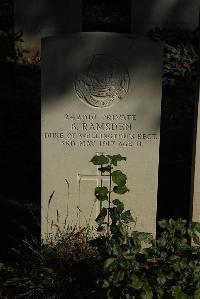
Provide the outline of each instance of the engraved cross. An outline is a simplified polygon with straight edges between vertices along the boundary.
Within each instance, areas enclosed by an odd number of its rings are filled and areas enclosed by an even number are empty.
[[[97,187],[99,187],[103,185],[103,181],[109,181],[109,175],[102,174],[102,171],[99,170],[100,166],[97,166],[96,175],[94,174],[78,174],[78,178],[79,190],[79,199],[80,197],[80,189],[81,181],[96,181],[97,183]],[[96,210],[96,216],[98,215],[102,207],[102,203],[100,201],[100,206],[99,206],[97,201]]]

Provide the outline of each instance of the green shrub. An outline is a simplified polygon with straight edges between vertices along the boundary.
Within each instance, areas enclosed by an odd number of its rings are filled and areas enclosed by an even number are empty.
[[[192,31],[194,32],[189,31],[179,30],[174,30],[155,28],[154,30],[150,31],[148,35],[155,41],[160,41],[164,42],[163,73],[163,86],[171,86],[175,85],[179,82],[184,83],[181,85],[193,86],[191,85],[196,84],[196,80],[198,76],[198,51],[199,47],[198,42],[198,30]]]
[[[97,155],[92,158],[91,162],[95,165],[99,165],[99,171],[108,175],[110,179],[110,184],[108,188],[104,186],[96,187],[95,192],[95,197],[101,202],[108,201],[107,207],[102,207],[100,213],[96,219],[98,226],[97,231],[105,231],[104,235],[97,238],[91,242],[92,245],[97,246],[100,252],[104,254],[105,261],[102,266],[101,276],[97,282],[100,289],[104,291],[104,298],[120,299],[135,298],[150,299],[155,298],[196,299],[200,298],[200,252],[199,248],[200,242],[198,234],[200,231],[200,224],[193,223],[187,227],[185,220],[178,219],[176,222],[174,219],[160,221],[159,225],[162,230],[160,237],[154,240],[151,234],[135,231],[129,233],[128,226],[133,220],[130,210],[125,210],[123,202],[118,199],[110,200],[113,194],[121,195],[129,191],[126,185],[127,176],[119,170],[113,170],[119,161],[126,160],[126,158],[119,155],[110,156],[108,155]],[[196,246],[188,245],[189,238],[192,239]]]
[[[16,47],[16,43],[19,42],[23,42],[22,35],[22,31],[15,33],[12,31],[0,31],[0,45],[1,43],[0,52],[0,62],[2,63],[13,62],[17,62],[18,60],[22,55],[22,53],[17,50]]]

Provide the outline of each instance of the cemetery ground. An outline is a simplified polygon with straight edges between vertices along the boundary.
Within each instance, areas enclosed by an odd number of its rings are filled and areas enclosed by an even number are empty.
[[[160,158],[159,169],[158,212],[158,220],[163,219],[158,226],[157,240],[152,239],[150,235],[136,232],[128,237],[126,228],[132,220],[131,216],[122,203],[117,202],[111,207],[118,209],[118,219],[109,239],[101,238],[100,242],[91,242],[91,235],[87,228],[80,231],[66,230],[55,243],[49,242],[49,245],[40,245],[40,161],[40,57],[36,55],[29,60],[23,59],[19,62],[12,47],[13,37],[4,35],[2,41],[9,41],[1,55],[1,68],[3,75],[0,90],[1,100],[0,119],[2,131],[1,140],[1,170],[3,175],[1,179],[0,212],[1,233],[0,238],[0,298],[47,298],[79,299],[86,298],[136,298],[196,299],[200,298],[200,278],[198,225],[189,226],[184,219],[189,220],[190,183],[191,172],[194,116],[198,85],[197,70],[198,36],[197,32],[191,33],[178,32],[178,36],[173,33],[155,31],[152,38],[166,39],[163,85]],[[145,243],[151,244],[142,252],[141,245]],[[116,169],[120,169],[120,163],[129,163],[121,160]],[[190,246],[191,237],[196,245]],[[102,215],[97,220],[97,224],[101,223]]]

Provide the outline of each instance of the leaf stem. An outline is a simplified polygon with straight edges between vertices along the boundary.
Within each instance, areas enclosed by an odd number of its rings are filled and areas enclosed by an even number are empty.
[[[101,188],[103,184],[102,179],[102,170],[100,171],[101,175]],[[100,201],[100,212],[102,209],[102,201]],[[101,170],[103,166],[104,165],[101,165]]]
[[[110,220],[110,215],[109,211],[110,213],[111,199],[111,191],[112,183],[111,168],[111,163],[110,163],[109,178],[109,187],[108,202],[108,217],[107,230],[107,234],[109,238],[109,234]]]

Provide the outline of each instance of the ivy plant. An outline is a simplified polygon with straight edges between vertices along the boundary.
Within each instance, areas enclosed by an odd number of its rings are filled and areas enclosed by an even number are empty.
[[[96,219],[98,232],[106,232],[103,236],[95,239],[91,244],[97,246],[106,257],[102,266],[102,276],[98,282],[98,286],[105,291],[104,298],[139,298],[133,296],[143,296],[140,298],[152,298],[152,292],[150,284],[144,275],[137,273],[140,265],[142,269],[146,260],[145,256],[141,254],[142,247],[142,243],[149,243],[152,238],[151,234],[133,231],[132,233],[129,233],[129,226],[134,221],[130,210],[125,210],[124,203],[118,198],[130,191],[127,186],[127,176],[120,170],[116,168],[121,161],[126,161],[126,157],[121,156],[120,154],[114,155],[105,155],[95,155],[90,161],[95,165],[100,167],[98,169],[102,175],[107,175],[109,179],[109,187],[103,186],[96,187],[95,192],[96,199],[100,201],[101,203],[106,202],[104,206],[102,205],[101,210]]]
[[[102,207],[100,212],[96,219],[98,226],[97,231],[107,231],[107,237],[112,238],[117,229],[119,235],[125,228],[126,224],[133,221],[130,210],[124,212],[124,203],[117,198],[113,198],[114,195],[119,196],[129,192],[129,190],[126,185],[127,177],[121,170],[116,170],[114,169],[120,161],[126,161],[126,157],[122,157],[120,154],[111,156],[112,155],[96,155],[90,160],[94,165],[99,166],[98,170],[100,171],[102,176],[107,176],[109,180],[109,187],[103,186],[99,186],[95,188],[95,195],[97,200],[101,202],[100,206],[103,206],[103,202],[107,202],[106,207]]]
[[[97,231],[101,232],[99,237],[91,241],[91,245],[97,246],[102,255],[102,266],[97,284],[97,288],[95,298],[122,299],[192,299],[200,299],[200,223],[192,223],[188,226],[187,221],[181,219],[175,220],[172,219],[159,221],[159,224],[161,232],[159,237],[154,239],[152,235],[148,233],[129,230],[129,226],[134,220],[131,214],[130,210],[125,210],[125,204],[117,197],[120,197],[129,191],[127,184],[127,176],[120,170],[116,168],[121,161],[127,160],[119,154],[111,156],[112,155],[94,155],[91,161],[94,165],[98,166],[98,170],[109,178],[109,186],[99,186],[95,188],[95,195],[97,200],[100,201],[100,212],[96,219],[97,227]],[[192,239],[192,246],[190,242]]]

